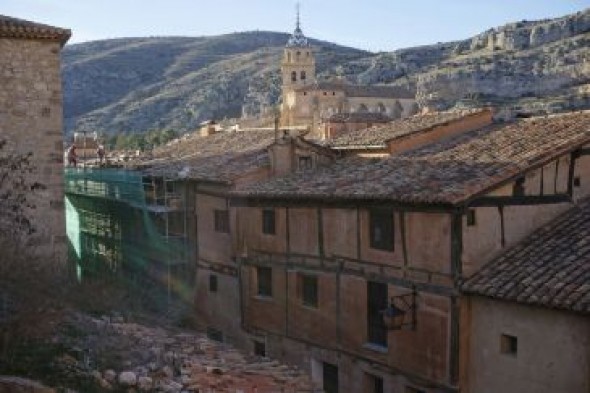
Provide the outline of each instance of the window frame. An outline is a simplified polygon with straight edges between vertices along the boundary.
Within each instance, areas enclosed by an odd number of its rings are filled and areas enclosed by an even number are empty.
[[[319,283],[318,276],[310,274],[301,273],[299,274],[300,288],[300,296],[302,306],[318,309],[319,307]]]
[[[516,357],[518,353],[518,336],[502,333],[500,336],[500,352],[505,355]]]
[[[214,228],[215,232],[220,233],[229,233],[230,231],[229,214],[229,210],[225,209],[214,209]]]
[[[272,298],[273,294],[272,269],[271,267],[263,266],[256,266],[256,296],[268,298]]]
[[[373,281],[366,281],[367,301],[367,343],[372,346],[376,346],[384,348],[388,348],[388,331],[385,325],[381,311],[387,308],[389,300],[388,297],[388,286],[384,283]],[[377,294],[381,294],[381,298],[376,297]]]
[[[525,194],[525,182],[526,180],[524,176],[517,178],[514,182],[512,189],[512,196],[517,197],[524,196]]]
[[[209,286],[208,288],[210,293],[217,293],[218,291],[218,279],[217,275],[210,273],[209,276]]]
[[[368,210],[369,232],[369,244],[372,249],[391,252],[395,251],[395,232],[394,213],[392,208],[374,208]]]
[[[475,209],[468,209],[467,212],[466,218],[466,222],[467,226],[477,226],[476,211]]]
[[[263,208],[261,213],[262,225],[262,233],[265,235],[276,235],[276,212],[274,208]]]
[[[299,171],[303,171],[312,170],[313,168],[313,160],[312,156],[306,155],[298,155],[297,158],[298,169]]]

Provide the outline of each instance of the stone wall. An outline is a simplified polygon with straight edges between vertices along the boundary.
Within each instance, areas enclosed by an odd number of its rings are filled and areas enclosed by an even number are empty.
[[[29,248],[36,253],[48,257],[52,256],[59,260],[65,260],[66,252],[63,181],[62,89],[60,71],[60,44],[56,42],[15,39],[0,39],[0,118],[0,138],[7,138],[8,152],[26,154],[32,152],[32,162],[35,168],[29,181],[42,183],[47,188],[30,195],[30,201],[37,207],[29,212],[37,232],[27,240]]]
[[[465,337],[470,339],[462,341],[462,391],[482,393],[492,392],[581,393],[588,392],[590,388],[590,378],[588,372],[590,365],[590,322],[586,316],[538,307],[526,306],[484,298],[472,297],[464,304],[462,317],[464,322]],[[517,342],[516,348],[510,353],[503,353],[501,342],[501,335],[509,335],[516,338]]]

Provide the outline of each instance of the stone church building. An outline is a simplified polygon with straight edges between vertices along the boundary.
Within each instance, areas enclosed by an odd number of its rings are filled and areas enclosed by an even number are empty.
[[[325,140],[330,137],[330,131],[326,124],[330,123],[332,117],[336,116],[340,119],[348,113],[351,119],[358,119],[354,114],[380,114],[380,118],[392,120],[407,117],[418,111],[415,102],[415,95],[411,92],[390,86],[371,86],[353,85],[339,79],[328,81],[317,81],[316,76],[316,65],[314,50],[309,41],[302,32],[298,16],[295,30],[285,46],[281,65],[282,87],[281,126],[286,127],[303,127],[310,128],[314,136]],[[366,128],[368,122],[360,120],[361,128]]]

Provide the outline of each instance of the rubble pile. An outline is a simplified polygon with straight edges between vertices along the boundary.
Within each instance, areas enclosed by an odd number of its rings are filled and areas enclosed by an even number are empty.
[[[55,360],[55,366],[71,376],[84,374],[104,391],[153,392],[179,393],[184,392],[230,392],[234,393],[315,392],[310,379],[299,369],[262,357],[246,355],[227,345],[210,340],[202,334],[161,327],[154,328],[135,323],[127,323],[121,318],[94,318],[84,315],[76,314],[70,317],[64,329],[53,338],[55,342],[72,349],[72,353],[63,355]]]

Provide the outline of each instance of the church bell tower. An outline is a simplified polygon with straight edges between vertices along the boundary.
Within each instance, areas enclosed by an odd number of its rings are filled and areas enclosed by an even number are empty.
[[[286,44],[281,65],[282,77],[283,100],[285,100],[287,93],[301,87],[315,82],[315,60],[312,48],[302,31],[300,25],[300,13],[298,4],[297,11],[296,28]]]

